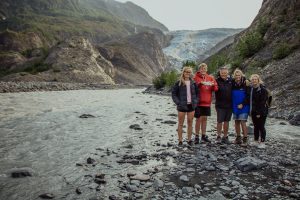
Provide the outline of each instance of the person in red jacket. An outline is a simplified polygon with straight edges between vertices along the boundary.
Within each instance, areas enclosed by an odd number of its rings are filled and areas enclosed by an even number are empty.
[[[199,69],[197,72],[194,77],[194,80],[198,86],[199,90],[199,94],[198,97],[199,99],[197,107],[196,106],[194,117],[196,118],[195,131],[195,139],[194,143],[199,145],[199,137],[200,127],[201,129],[201,140],[204,142],[210,142],[210,141],[206,135],[207,117],[211,115],[211,107],[210,109],[212,98],[212,92],[218,90],[218,86],[213,76],[208,75],[207,72],[207,66],[204,62],[199,65]]]

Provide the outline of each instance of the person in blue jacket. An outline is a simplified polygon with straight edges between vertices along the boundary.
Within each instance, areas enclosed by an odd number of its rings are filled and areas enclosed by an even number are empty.
[[[246,123],[247,121],[250,109],[249,100],[249,87],[250,83],[245,77],[242,71],[238,69],[236,69],[233,74],[233,78],[234,80],[232,83],[232,99],[233,117],[234,121],[235,119],[235,124],[236,138],[234,142],[237,144],[241,144],[243,146],[247,146],[248,142],[248,135]],[[241,131],[242,129],[243,139],[241,136]]]
[[[185,118],[186,115],[187,117],[187,127],[188,145],[192,146],[192,139],[191,141],[192,133],[192,127],[195,109],[198,103],[198,87],[196,83],[191,79],[192,75],[192,68],[190,67],[185,66],[182,71],[179,81],[176,82],[172,89],[172,98],[177,107],[178,115],[178,138],[179,142],[178,144],[180,147],[183,143],[182,138],[183,126]]]

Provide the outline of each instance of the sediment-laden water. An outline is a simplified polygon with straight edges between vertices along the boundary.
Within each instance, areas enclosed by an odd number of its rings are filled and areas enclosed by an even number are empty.
[[[56,199],[106,199],[112,195],[126,198],[130,196],[120,187],[120,183],[128,181],[127,175],[130,170],[139,173],[148,173],[153,170],[170,169],[176,165],[173,159],[181,152],[174,147],[177,142],[176,127],[173,123],[177,121],[175,106],[169,96],[144,95],[141,89],[122,89],[120,90],[82,90],[72,91],[16,93],[0,94],[0,199],[11,200],[38,199],[40,194],[49,193],[54,195]],[[298,127],[291,126],[286,123],[272,119],[268,119],[267,131],[273,137],[291,140],[295,143],[299,143],[300,134]],[[20,178],[11,178],[11,172],[16,169],[24,168],[32,172],[32,176]],[[208,135],[214,135],[215,125],[215,112],[209,120]],[[105,175],[105,184],[95,183],[94,176],[101,173]],[[156,155],[163,151],[171,156],[162,158]],[[134,198],[146,198],[147,188],[139,196]],[[88,118],[79,118],[84,114],[89,114],[95,116]],[[134,124],[139,124],[137,130],[128,127]],[[94,159],[93,164],[87,164],[88,157]],[[165,175],[163,170],[159,174],[160,178]],[[76,194],[76,189],[80,190],[82,194]]]

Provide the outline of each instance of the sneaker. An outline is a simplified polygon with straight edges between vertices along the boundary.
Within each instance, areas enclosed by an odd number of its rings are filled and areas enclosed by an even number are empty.
[[[186,143],[190,146],[192,146],[193,142],[192,140],[191,140]]]
[[[260,149],[265,149],[266,147],[265,143],[263,142],[262,142],[256,147]]]
[[[207,135],[202,135],[201,140],[203,142],[211,143],[210,142],[212,141],[209,140]]]
[[[217,136],[216,142],[217,144],[221,144],[221,136]]]
[[[251,146],[256,147],[258,147],[259,143],[258,141],[254,140],[251,144]]]
[[[234,142],[236,144],[241,144],[242,142],[242,138],[239,134],[239,136],[237,136]]]
[[[199,144],[199,135],[196,135],[194,140],[194,144]]]
[[[222,137],[221,142],[221,143],[225,144],[229,144],[230,143],[228,137],[229,136],[225,137]]]
[[[183,144],[182,140],[181,142],[180,140],[178,143],[178,146],[182,146]]]

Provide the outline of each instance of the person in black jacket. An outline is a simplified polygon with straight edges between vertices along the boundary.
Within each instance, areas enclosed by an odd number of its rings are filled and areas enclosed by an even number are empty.
[[[266,104],[268,97],[268,93],[266,89],[263,85],[263,83],[259,75],[255,74],[252,74],[250,80],[251,80],[250,99],[250,111],[254,127],[254,145],[259,147],[257,148],[265,148],[265,144],[266,134],[265,124],[268,112],[268,108]],[[259,140],[260,137],[260,142]]]
[[[218,91],[215,92],[215,96],[216,100],[215,105],[217,113],[217,143],[224,143],[228,144],[229,142],[228,137],[229,121],[231,120],[232,112],[232,80],[230,76],[228,74],[228,68],[226,67],[222,67],[219,72],[220,76],[216,79],[218,86]],[[222,125],[223,127],[223,131],[224,135],[221,140]]]
[[[172,89],[172,98],[174,102],[177,106],[178,114],[178,138],[179,142],[178,145],[182,145],[182,132],[183,124],[185,119],[185,115],[187,115],[187,128],[188,144],[192,146],[192,139],[191,141],[192,133],[192,126],[194,115],[194,111],[197,105],[198,101],[198,88],[196,84],[191,78],[192,72],[192,68],[188,67],[184,67],[181,74],[180,79],[180,80],[176,82]]]

